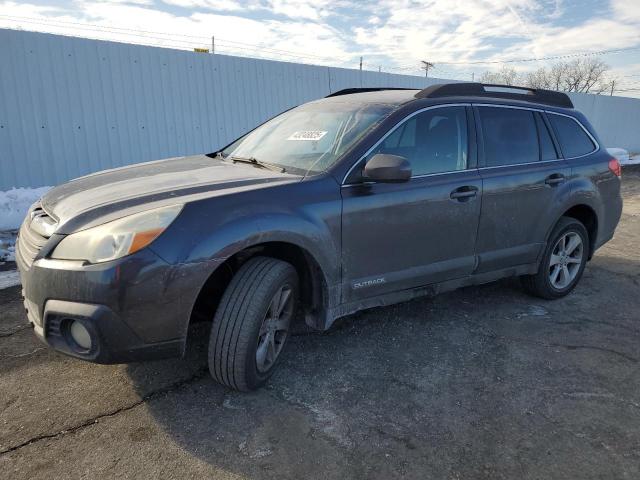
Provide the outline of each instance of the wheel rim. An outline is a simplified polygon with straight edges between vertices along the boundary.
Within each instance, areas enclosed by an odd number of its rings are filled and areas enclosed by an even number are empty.
[[[549,264],[549,279],[552,286],[557,289],[561,290],[568,287],[576,277],[580,269],[582,263],[584,252],[584,245],[581,237],[575,232],[567,232],[558,239],[552,251]]]
[[[293,291],[290,285],[286,284],[278,289],[272,298],[260,328],[256,353],[256,363],[258,371],[265,372],[269,370],[275,362],[283,348],[288,334],[289,327],[293,313],[294,302],[293,299]]]

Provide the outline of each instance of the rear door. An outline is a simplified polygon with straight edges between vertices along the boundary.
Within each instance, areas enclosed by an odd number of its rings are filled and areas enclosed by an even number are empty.
[[[481,204],[481,182],[475,163],[475,139],[470,108],[459,105],[432,107],[411,115],[389,132],[357,165],[347,177],[342,189],[343,205],[343,301],[350,302],[394,291],[402,290],[469,275],[475,266],[474,249]],[[368,159],[377,153],[386,153],[404,156],[411,163],[413,177],[406,183],[381,183],[363,182],[359,173]]]
[[[475,105],[474,111],[479,132],[480,160],[480,172],[483,182],[483,198],[477,242],[478,265],[477,274],[535,262],[546,240],[553,203],[569,193],[569,189],[564,187],[570,175],[570,166],[561,157],[551,135],[548,123],[543,112],[533,109],[493,105]]]

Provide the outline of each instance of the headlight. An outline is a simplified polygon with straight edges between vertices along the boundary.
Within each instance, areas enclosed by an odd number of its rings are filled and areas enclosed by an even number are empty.
[[[182,205],[176,205],[147,211],[125,217],[82,231],[67,236],[57,245],[51,255],[54,259],[77,260],[85,260],[91,263],[98,263],[113,260],[133,253],[147,246],[161,234],[171,223],[182,209]]]

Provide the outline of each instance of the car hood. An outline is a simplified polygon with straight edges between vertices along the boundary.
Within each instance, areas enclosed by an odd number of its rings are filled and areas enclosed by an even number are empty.
[[[197,155],[149,162],[100,172],[76,179],[52,189],[41,200],[42,208],[57,220],[60,227],[58,233],[68,233],[81,225],[85,228],[92,225],[99,218],[103,221],[157,206],[180,203],[195,199],[267,186],[276,183],[300,181],[301,177],[263,169],[247,164],[233,164],[203,155]]]

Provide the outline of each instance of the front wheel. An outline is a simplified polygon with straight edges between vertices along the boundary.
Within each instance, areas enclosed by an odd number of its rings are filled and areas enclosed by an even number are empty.
[[[521,277],[522,283],[526,291],[531,294],[546,299],[554,299],[563,297],[573,290],[582,276],[589,254],[589,240],[588,233],[582,223],[572,218],[562,217],[552,232],[539,268],[536,274]]]
[[[266,257],[254,257],[245,263],[234,276],[221,299],[212,325],[208,355],[209,369],[213,378],[220,383],[236,390],[245,391],[253,390],[263,385],[273,373],[288,338],[293,318],[296,311],[298,299],[298,276],[294,267],[283,261]]]

